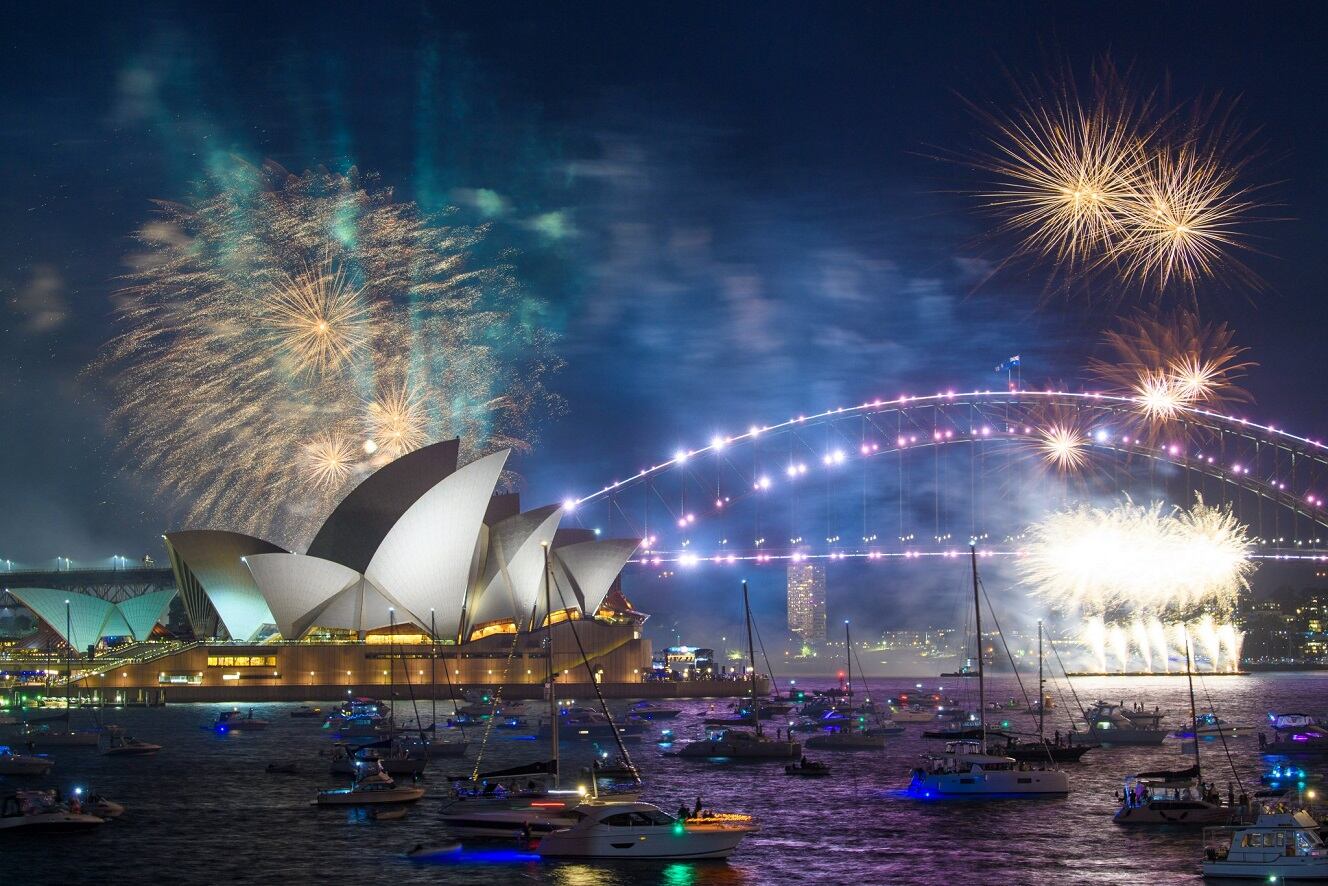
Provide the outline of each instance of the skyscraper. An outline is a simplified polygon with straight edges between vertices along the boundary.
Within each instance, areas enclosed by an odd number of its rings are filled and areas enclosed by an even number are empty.
[[[809,643],[817,643],[826,641],[826,583],[824,566],[816,562],[806,562],[789,565],[787,572],[787,606],[789,631]]]

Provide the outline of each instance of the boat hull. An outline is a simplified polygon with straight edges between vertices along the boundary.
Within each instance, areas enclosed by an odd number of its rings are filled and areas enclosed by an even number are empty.
[[[425,792],[423,788],[410,787],[378,791],[362,791],[358,792],[349,790],[342,791],[322,792],[317,797],[316,804],[320,806],[359,806],[398,803],[409,803],[417,801],[422,798]]]
[[[1230,823],[1233,811],[1226,808],[1198,802],[1172,801],[1164,805],[1154,804],[1132,807],[1122,806],[1113,817],[1115,824],[1127,826],[1184,827],[1218,826]]]
[[[1003,771],[980,773],[946,773],[914,776],[908,793],[925,798],[953,797],[990,798],[1056,797],[1065,796],[1069,791],[1068,780],[1064,773],[1053,770]]]
[[[1328,882],[1328,859],[1308,859],[1301,857],[1277,856],[1265,863],[1257,864],[1218,861],[1204,862],[1202,866],[1203,877],[1227,880],[1247,880],[1264,882],[1319,883]]]
[[[746,831],[736,830],[701,832],[686,831],[683,835],[659,834],[654,828],[649,832],[637,832],[631,828],[622,828],[627,833],[599,834],[577,834],[564,831],[551,833],[540,841],[537,851],[541,857],[617,859],[713,859],[726,858],[732,854],[746,835]]]
[[[5,817],[0,819],[0,832],[11,831],[28,831],[65,832],[86,830],[105,823],[104,819],[93,815],[65,812],[49,812]]]

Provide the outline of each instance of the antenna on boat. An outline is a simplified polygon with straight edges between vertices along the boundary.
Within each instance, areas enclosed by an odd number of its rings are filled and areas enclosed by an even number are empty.
[[[742,587],[746,626],[749,643],[749,656],[752,670],[750,692],[755,728],[755,733],[758,737],[762,735],[760,719],[760,709],[756,689],[757,678],[752,627],[752,620],[749,602],[748,582],[743,580]]]
[[[972,578],[975,612],[975,623],[977,647],[977,659],[979,694],[979,720],[981,740],[980,752],[986,754],[987,740],[985,714],[986,709],[985,700],[985,681],[982,642],[981,611],[976,549],[976,539],[971,539],[970,544]]]

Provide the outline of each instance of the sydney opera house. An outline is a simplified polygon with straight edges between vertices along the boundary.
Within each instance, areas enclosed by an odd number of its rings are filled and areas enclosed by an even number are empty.
[[[646,616],[633,610],[620,588],[620,572],[637,548],[638,539],[599,539],[594,530],[562,527],[563,507],[548,506],[522,512],[518,494],[494,494],[509,452],[501,451],[458,467],[458,440],[424,446],[376,470],[339,503],[302,554],[255,537],[207,528],[169,532],[163,537],[194,642],[145,643],[175,594],[164,592],[115,604],[62,591],[32,589],[14,594],[73,649],[85,649],[107,635],[134,639],[145,653],[109,668],[88,667],[82,686],[100,693],[163,686],[173,700],[327,698],[410,682],[415,694],[444,693],[444,686],[508,686],[516,695],[539,693],[550,664],[566,683],[639,684],[649,672],[652,650],[640,631]]]

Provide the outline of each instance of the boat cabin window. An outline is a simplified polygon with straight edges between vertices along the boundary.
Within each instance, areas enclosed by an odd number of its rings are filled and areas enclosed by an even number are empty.
[[[648,823],[659,826],[671,825],[676,821],[674,817],[660,811],[648,810],[636,814],[647,819]]]
[[[603,818],[601,823],[608,826],[623,827],[631,826],[635,824],[632,813],[620,813]]]

